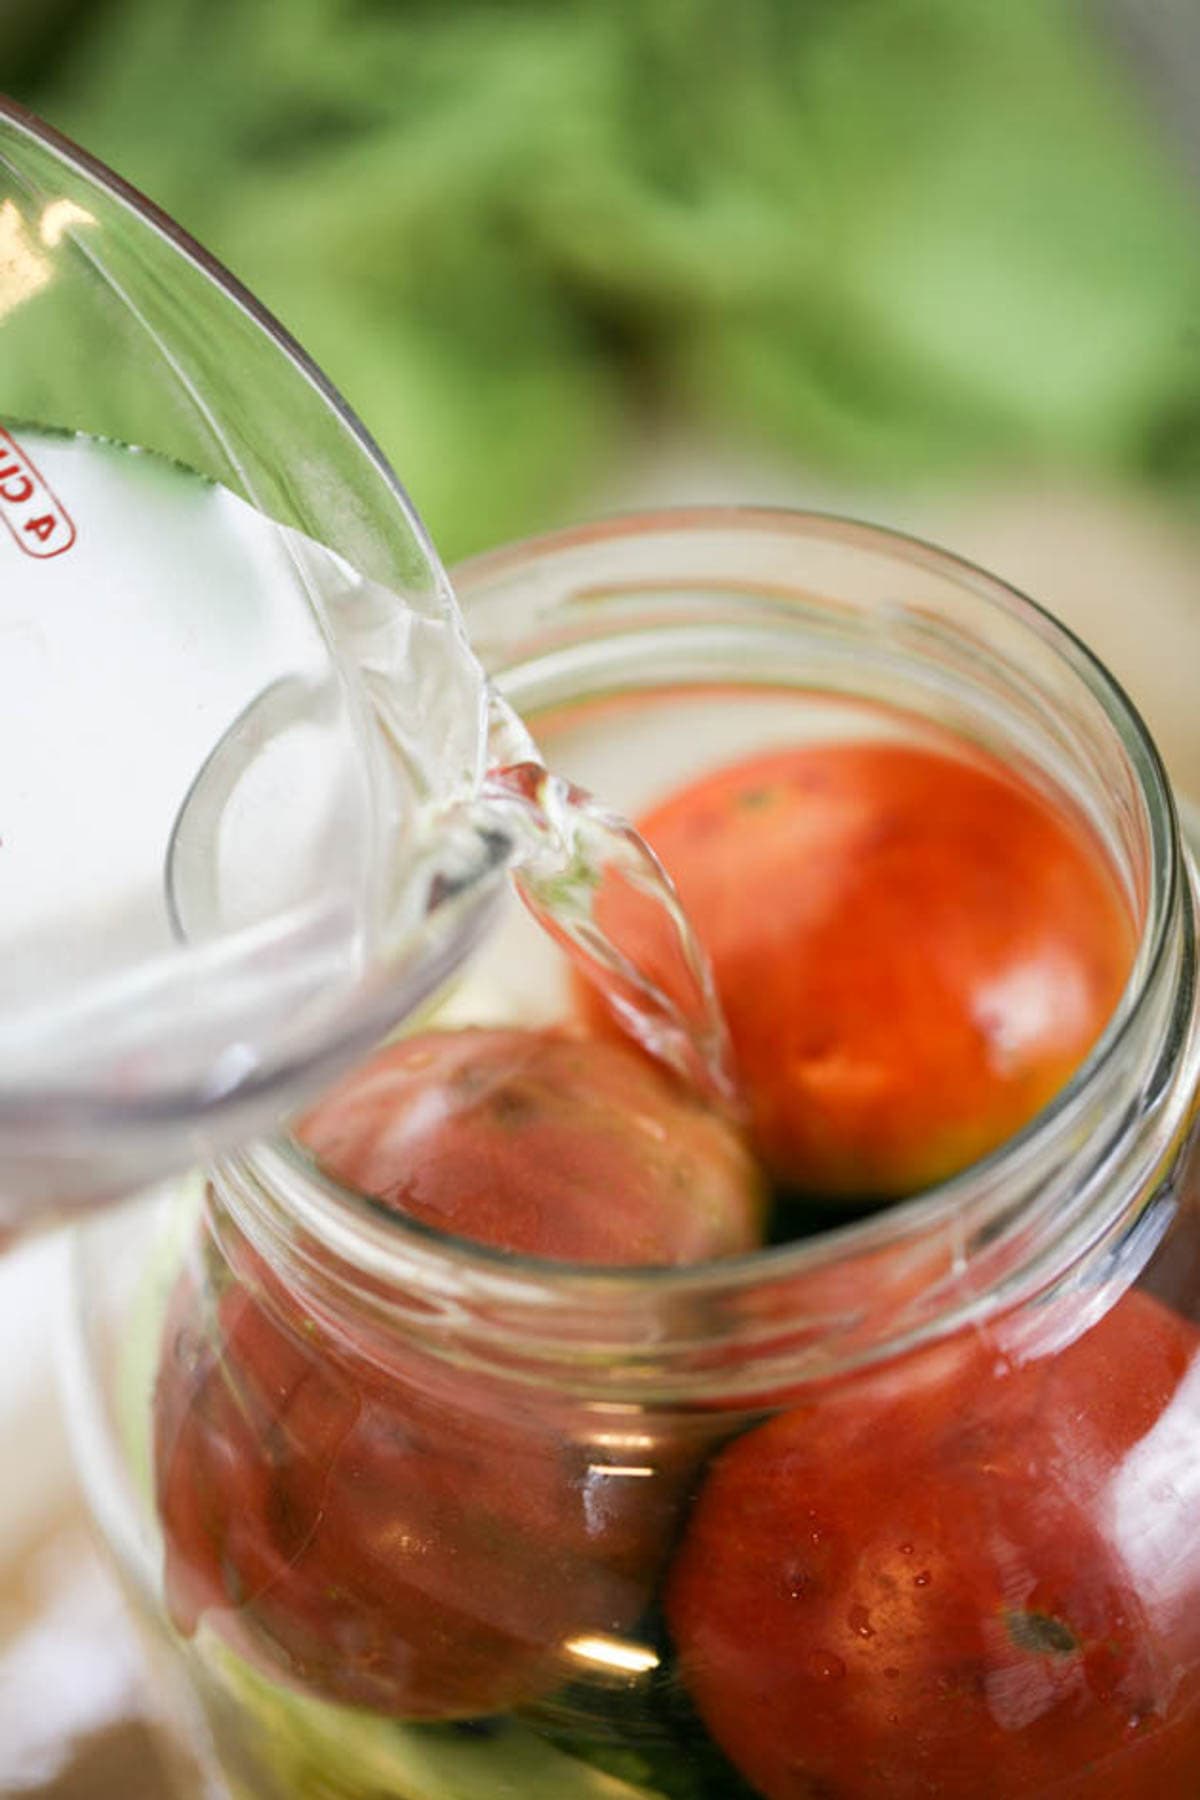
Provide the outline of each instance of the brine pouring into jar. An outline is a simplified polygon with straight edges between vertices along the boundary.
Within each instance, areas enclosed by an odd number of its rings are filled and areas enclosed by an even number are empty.
[[[729,697],[698,679],[674,715],[686,759],[652,736],[654,682],[614,694],[581,678],[577,714],[604,717],[633,757],[661,751],[638,823],[674,875],[715,974],[750,1111],[749,1146],[715,1111],[662,1084],[578,983],[558,989],[559,1021],[543,1018],[505,944],[485,946],[449,999],[315,1105],[297,1127],[324,1175],[406,1226],[396,1257],[445,1246],[432,1286],[398,1283],[402,1329],[389,1331],[379,1265],[345,1305],[357,1266],[332,1242],[327,1284],[304,1240],[288,1249],[235,1184],[217,1188],[168,1304],[154,1406],[154,1470],[173,1620],[190,1639],[235,1746],[272,1742],[261,1761],[288,1789],[465,1799],[505,1790],[593,1800],[895,1799],[899,1796],[1186,1793],[1197,1750],[1200,1682],[1182,1679],[1200,1570],[1169,1577],[1139,1535],[1164,1452],[1197,1414],[1188,1379],[1196,1328],[1150,1292],[1110,1293],[1111,1270],[1010,1328],[1003,1316],[822,1379],[821,1355],[756,1388],[754,1351],[794,1321],[748,1308],[749,1339],[700,1339],[710,1380],[677,1399],[666,1354],[705,1306],[699,1284],[637,1319],[607,1366],[553,1309],[552,1264],[584,1273],[707,1263],[848,1215],[857,1201],[896,1202],[1005,1143],[1069,1075],[1117,1004],[1134,954],[1133,902],[1086,823],[971,740],[869,706],[842,709],[834,731],[820,696],[789,694],[758,747],[719,754]],[[635,883],[584,885],[584,903],[653,989],[679,940]],[[892,1267],[815,1270],[830,1311],[870,1311],[872,1280],[918,1297],[945,1276],[936,1258],[901,1248]],[[551,683],[534,725],[554,767],[571,739]],[[577,870],[538,893],[554,924]],[[503,822],[513,774],[483,793]],[[1181,1489],[1170,1541],[1199,1511]],[[535,803],[554,781],[532,764]]]
[[[53,561],[10,556],[5,591],[5,719],[10,748],[3,925],[13,945],[0,1046],[36,1068],[39,1046],[61,1066],[65,1053],[45,988],[61,984],[77,1021],[65,1061],[107,1065],[123,1098],[164,1106],[184,1079],[228,1100],[313,1029],[334,1030],[337,1007],[383,944],[417,944],[457,902],[505,873],[631,1038],[703,1096],[735,1112],[740,1104],[725,1022],[709,959],[655,853],[633,827],[545,766],[524,724],[485,680],[447,590],[424,612],[355,573],[330,551],[264,519],[230,494],[142,451],[25,431],[12,459],[71,498],[70,539]],[[880,740],[873,745],[785,749],[669,804],[657,824],[717,943],[775,935],[779,956],[749,970],[726,1007],[773,1016],[758,984],[809,981],[829,958],[823,946],[791,957],[792,913],[827,908],[831,884],[878,865],[828,944],[835,959],[878,938],[879,966],[832,997],[798,987],[790,1022],[774,1044],[750,1050],[756,1076],[776,1048],[811,1086],[837,1081],[837,1057],[860,1059],[845,1085],[887,1082],[886,1058],[843,1040],[846,1008],[871,1013],[876,1039],[894,1035],[896,1001],[917,1019],[916,996],[885,996],[921,911],[903,885],[923,878],[932,904],[942,861],[958,853],[978,892],[964,897],[961,872],[947,881],[947,916],[1001,941],[992,959],[964,944],[957,969],[923,971],[960,1008],[958,1053],[991,1062],[1009,1111],[896,1179],[912,1190],[990,1148],[1050,1096],[1084,1054],[1116,1001],[1132,950],[1103,873],[1089,879],[1085,847],[996,768]],[[77,965],[62,973],[62,921],[85,893],[94,930],[74,931]],[[834,1174],[832,1186],[888,1194],[866,1162],[861,1177]],[[224,983],[231,999],[194,1031],[199,985],[207,1006]],[[132,991],[120,982],[131,942],[142,962]],[[759,1028],[754,1019],[739,1035],[743,1060]],[[22,1000],[45,1012],[30,1032]],[[928,845],[910,849],[926,815]],[[764,1128],[786,1139],[787,1120]]]
[[[446,590],[418,607],[357,574],[326,548],[266,519],[227,491],[151,454],[79,437],[15,428],[2,442],[11,470],[0,606],[4,749],[0,926],[10,949],[1,991],[0,1064],[16,1097],[0,1120],[0,1189],[17,1225],[22,1209],[119,1191],[246,1132],[244,1112],[308,1058],[311,1088],[355,1040],[363,1047],[434,989],[482,896],[511,870],[528,903],[607,989],[635,1038],[701,1090],[733,1100],[723,1028],[705,962],[654,859],[626,825],[543,769],[527,732],[485,681]],[[594,899],[616,881],[660,911],[678,953],[651,984],[596,925]],[[106,1097],[126,1127],[112,1142],[100,1136]]]
[[[635,828],[547,765],[521,718],[484,680],[448,591],[421,609],[190,473],[113,445],[24,433],[15,442],[55,496],[70,495],[72,539],[5,590],[10,726],[38,780],[16,794],[8,903],[31,946],[15,999],[30,998],[63,875],[138,936],[132,989],[116,933],[107,966],[59,972],[76,1011],[80,1078],[106,1063],[125,1102],[207,1091],[236,1119],[238,1096],[351,1017],[362,1039],[404,1029],[302,1113],[296,1128],[322,1178],[441,1238],[552,1267],[655,1270],[736,1257],[915,1194],[1001,1146],[1071,1077],[1116,1008],[1135,953],[1130,903],[1089,826],[987,751],[923,720],[865,707],[833,733],[795,733],[663,779]],[[992,1341],[932,1346],[898,1390],[887,1375],[755,1417],[667,1426],[639,1404],[598,1405],[585,1432],[541,1401],[340,1320],[330,1295],[295,1288],[231,1206],[219,1202],[184,1254],[160,1324],[151,1461],[171,1616],[229,1702],[279,1712],[298,1737],[351,1746],[339,1793],[355,1794],[354,1745],[423,1800],[487,1792],[467,1770],[491,1762],[585,1797],[669,1794],[671,1757],[686,1752],[696,1795],[805,1796],[814,1780],[850,1797],[918,1793],[959,1750],[925,1721],[950,1615],[921,1631],[882,1597],[908,1578],[919,1604],[961,1610],[973,1576],[935,1548],[922,1494],[973,1506],[984,1468],[1050,1430],[1038,1361],[997,1385]],[[1150,1681],[1147,1646],[1064,1572],[1007,1606],[1002,1664],[1056,1682],[1102,1763]],[[1133,1442],[1190,1352],[1190,1328],[1148,1297],[1133,1294],[1055,1362],[1056,1408],[1070,1410],[1084,1376],[1150,1396],[1110,1426]],[[531,1002],[519,952],[499,1003],[487,999],[487,948],[463,964],[485,894],[511,883],[569,969],[549,1000]],[[879,1511],[855,1499],[897,1453],[899,1431],[914,1465],[903,1543],[878,1545]],[[1015,1734],[1013,1780],[1045,1784],[1054,1761]],[[1172,1767],[1167,1727],[1138,1740],[1141,1771]],[[69,812],[79,825],[67,858],[36,826]],[[4,1028],[39,1067],[18,1003]],[[1087,1666],[1092,1698],[1081,1714],[1074,1672]],[[37,994],[47,1058],[55,1017]],[[1070,1545],[1083,1528],[1072,1514],[1055,1527]],[[114,729],[108,679],[127,702]],[[904,1770],[918,1728],[926,1762]],[[115,622],[123,661],[105,668]]]

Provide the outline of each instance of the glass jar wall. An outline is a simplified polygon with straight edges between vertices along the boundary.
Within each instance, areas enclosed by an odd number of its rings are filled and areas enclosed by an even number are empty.
[[[561,1800],[903,1800],[903,1796],[1193,1796],[1200,1784],[1200,1187],[1194,1144],[1198,1061],[1192,879],[1158,757],[1120,691],[1064,631],[987,576],[923,546],[834,520],[708,511],[619,522],[503,551],[460,572],[472,641],[556,768],[633,815],[695,772],[769,746],[835,739],[935,744],[996,756],[1102,845],[1138,928],[1132,978],[1100,1042],[1054,1103],[1000,1149],[937,1188],[857,1218],[793,1217],[796,1240],[683,1268],[587,1268],[517,1256],[441,1235],[335,1183],[293,1139],[248,1149],[88,1227],[77,1242],[75,1311],[65,1362],[75,1440],[92,1502],[194,1730],[235,1795]],[[550,946],[515,905],[416,1027],[543,1024],[570,1012],[573,988]]]

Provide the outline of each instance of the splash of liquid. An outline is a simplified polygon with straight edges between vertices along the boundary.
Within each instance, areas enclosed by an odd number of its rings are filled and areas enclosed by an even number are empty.
[[[737,1111],[738,1101],[729,1040],[708,957],[690,925],[672,881],[652,849],[629,822],[582,789],[546,768],[521,720],[498,697],[493,700],[490,745],[494,758],[477,804],[480,816],[506,827],[513,845],[511,877],[528,912],[592,985],[623,1029],[647,1051],[724,1110]],[[653,968],[639,955],[640,944],[656,943]],[[615,936],[605,920],[620,918],[623,932]],[[608,908],[605,902],[620,894],[620,904]]]

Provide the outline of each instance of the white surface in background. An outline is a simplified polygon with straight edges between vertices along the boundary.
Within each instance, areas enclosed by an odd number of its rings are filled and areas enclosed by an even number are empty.
[[[100,1565],[80,1560],[77,1547],[67,1543],[43,1552],[35,1572],[38,1613],[0,1646],[0,1743],[3,1755],[0,1792],[18,1794],[52,1781],[71,1754],[71,1745],[135,1715],[146,1675],[131,1634],[114,1626],[114,1613],[121,1603],[110,1579]]]
[[[67,1289],[66,1236],[56,1234],[16,1248],[0,1259],[0,1477],[0,1565],[16,1557],[31,1539],[50,1525],[52,1512],[72,1495],[73,1479],[66,1436],[53,1377],[53,1326]],[[6,1740],[0,1722],[0,1745]]]

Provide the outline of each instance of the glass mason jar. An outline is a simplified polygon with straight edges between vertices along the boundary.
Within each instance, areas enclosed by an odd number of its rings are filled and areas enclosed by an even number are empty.
[[[1064,629],[996,580],[928,546],[838,519],[710,509],[615,521],[504,550],[460,570],[459,590],[475,647],[556,768],[633,815],[674,782],[743,752],[805,737],[947,734],[987,749],[1093,830],[1126,893],[1139,933],[1133,972],[1116,1014],[1067,1089],[1018,1136],[941,1187],[794,1242],[684,1269],[595,1269],[520,1258],[438,1235],[338,1186],[287,1136],[234,1154],[81,1230],[64,1370],[75,1439],[90,1498],[193,1729],[234,1795],[431,1800],[691,1800],[1022,1796],[1193,1797],[1200,1789],[1200,1275],[1194,884],[1171,793],[1147,732],[1114,681]],[[544,1021],[570,1002],[554,955],[515,906],[441,991],[435,1022]]]

